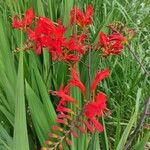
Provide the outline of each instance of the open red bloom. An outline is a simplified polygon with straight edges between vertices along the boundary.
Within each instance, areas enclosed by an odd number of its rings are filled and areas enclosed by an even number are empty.
[[[85,113],[86,117],[90,119],[96,116],[97,115],[99,117],[101,117],[103,112],[106,108],[106,97],[104,93],[101,92],[100,91],[96,97],[96,101],[95,102],[91,101],[86,105],[85,106]]]
[[[109,76],[110,72],[109,69],[106,69],[100,72],[97,72],[94,80],[91,85],[91,89],[93,93],[94,92],[99,82],[105,78]]]
[[[70,24],[72,25],[76,22],[79,26],[83,28],[84,27],[87,25],[92,24],[92,16],[94,12],[92,5],[88,5],[86,8],[85,14],[81,11],[83,10],[78,9],[80,8],[74,7],[74,8],[70,13]]]
[[[95,102],[91,101],[87,104],[85,106],[85,115],[93,124],[100,133],[103,131],[103,128],[101,124],[97,121],[95,117],[98,116],[98,117],[102,117],[103,113],[106,108],[106,96],[103,94],[105,93],[99,92],[96,97],[96,101]]]
[[[84,42],[86,38],[86,35],[84,34],[80,34],[82,35],[75,36],[71,36],[68,42],[65,42],[67,43],[63,46],[69,50],[69,52],[73,52],[74,51],[80,54],[84,54],[85,50],[85,46]]]
[[[62,103],[65,102],[76,103],[76,100],[70,96],[65,93],[68,92],[68,88],[67,91],[65,91],[62,89],[62,85],[59,90],[60,91],[51,91],[49,92],[53,95],[55,95],[61,98]]]
[[[14,16],[12,24],[12,27],[15,28],[24,30],[25,28],[30,26],[31,25],[33,20],[35,16],[32,8],[28,9],[25,13],[25,15],[24,18],[22,20],[18,20],[18,16],[16,16],[18,15]]]
[[[37,24],[34,31],[30,29],[28,29],[28,33],[29,39],[30,40],[35,43],[35,47],[37,54],[41,54],[42,50],[42,47],[46,47],[51,54],[52,56],[52,60],[54,61],[61,56],[62,52],[62,48],[61,47],[65,45],[66,41],[66,37],[65,39],[64,35],[66,31],[65,27],[62,25],[60,21],[58,21],[58,25],[54,25],[52,21],[49,19],[45,17],[39,17],[37,23]]]
[[[67,40],[63,42],[62,48],[63,50],[61,51],[63,51],[62,55],[59,60],[61,61],[70,62],[68,61],[75,63],[76,63],[85,52],[85,43],[86,35],[84,34],[80,34],[82,35],[75,36],[71,36],[69,40],[67,42]]]
[[[105,33],[104,32],[100,32],[100,36],[99,41],[103,48],[103,50],[104,54],[102,56],[106,57],[110,55],[111,54],[119,55],[121,51],[123,48],[123,43],[125,43],[126,39],[119,33],[113,32],[115,33],[113,33],[109,36],[107,37]]]
[[[81,91],[84,96],[86,89],[85,91],[85,87],[81,81],[80,81],[78,73],[76,71],[76,64],[72,67],[74,68],[69,69],[71,70],[71,74],[72,78],[73,79],[69,80],[68,84],[71,86],[69,87],[73,86],[77,86]]]

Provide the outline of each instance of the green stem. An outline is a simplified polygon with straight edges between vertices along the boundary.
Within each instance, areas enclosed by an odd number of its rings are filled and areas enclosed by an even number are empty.
[[[129,46],[128,45],[128,49],[134,57],[135,59],[143,70],[147,75],[148,76],[150,76],[150,73],[149,72],[141,62],[139,59],[139,57],[133,52]]]

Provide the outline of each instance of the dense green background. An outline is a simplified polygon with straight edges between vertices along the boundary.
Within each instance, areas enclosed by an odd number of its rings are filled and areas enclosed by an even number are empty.
[[[106,25],[116,20],[121,21],[129,27],[135,28],[136,32],[136,36],[131,43],[131,48],[148,70],[150,67],[149,63],[150,59],[150,21],[149,17],[150,13],[150,0],[74,0],[1,0],[0,3],[0,150],[38,150],[43,144],[48,137],[48,132],[50,132],[50,127],[55,121],[56,114],[54,109],[59,99],[55,99],[48,94],[48,89],[58,89],[61,83],[66,83],[68,76],[68,69],[67,65],[63,63],[59,63],[52,65],[49,54],[44,50],[43,55],[38,56],[32,51],[13,53],[12,51],[17,47],[21,47],[26,38],[23,32],[17,30],[13,30],[11,26],[12,18],[15,14],[19,14],[21,16],[28,8],[33,7],[37,15],[46,16],[55,21],[60,18],[67,27],[69,20],[69,12],[75,4],[84,10],[87,4],[92,3],[95,11],[91,28],[92,32],[91,37],[91,41],[95,41],[97,39],[99,31],[103,31],[108,32]],[[99,57],[98,53],[92,53],[92,78],[97,69],[101,70],[108,66],[111,70],[111,74],[109,78],[99,85],[99,89],[105,92],[108,98],[107,103],[109,108],[112,112],[111,116],[103,118],[102,122],[105,129],[103,133],[99,135],[97,134],[93,135],[91,141],[89,135],[82,135],[81,133],[79,139],[73,139],[73,145],[70,150],[104,150],[113,149],[122,150],[129,136],[136,125],[144,106],[144,104],[150,93],[150,85],[149,78],[143,71],[130,52],[126,49],[124,49],[121,57],[112,56],[106,59]],[[141,128],[132,144],[132,149],[138,150],[142,150],[144,146],[150,138],[150,133],[147,129]],[[87,74],[88,75],[87,69],[80,62],[78,68],[80,72],[81,80],[88,86]],[[82,98],[77,89],[73,89],[73,96],[79,100],[80,105],[82,105]],[[84,56],[83,61],[88,62],[88,56]],[[146,122],[150,124],[150,120],[147,117]],[[67,146],[64,150],[68,150]]]

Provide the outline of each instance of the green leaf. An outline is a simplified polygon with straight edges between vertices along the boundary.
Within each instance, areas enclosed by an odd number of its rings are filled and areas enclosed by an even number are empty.
[[[45,109],[42,103],[38,97],[28,83],[26,81],[26,94],[29,106],[31,113],[31,115],[33,122],[34,127],[38,137],[41,144],[42,146],[44,143],[44,141],[49,137],[47,136],[50,131],[50,126],[48,122],[48,119],[46,114]]]
[[[3,150],[11,150],[13,142],[12,138],[7,132],[4,127],[0,124],[0,149]]]
[[[13,148],[15,150],[29,150],[29,145],[28,140],[27,129],[26,118],[25,105],[24,88],[24,84],[23,67],[23,53],[20,53],[19,65],[17,81],[16,88],[16,95],[15,112],[15,122],[14,131]]]
[[[35,64],[34,67],[34,71],[36,80],[38,87],[37,87],[39,91],[39,93],[41,97],[42,103],[43,101],[43,105],[45,109],[45,110],[47,113],[48,121],[49,119],[51,123],[55,121],[56,114],[54,108],[52,104],[49,96],[48,89],[47,89],[45,84],[44,83],[38,70]]]
[[[89,143],[88,149],[86,150],[100,150],[99,139],[99,134],[96,132],[97,133],[93,134],[92,138]]]
[[[144,148],[147,142],[149,141],[150,137],[150,132],[147,132],[147,133],[143,139],[137,144],[135,146],[133,149],[134,150],[144,150]]]
[[[127,141],[127,139],[129,135],[132,128],[132,127],[136,121],[137,119],[139,106],[139,102],[141,95],[141,90],[139,87],[137,94],[136,102],[135,111],[134,113],[130,119],[130,120],[126,128],[123,133],[121,138],[117,147],[117,150],[119,150],[123,149]]]

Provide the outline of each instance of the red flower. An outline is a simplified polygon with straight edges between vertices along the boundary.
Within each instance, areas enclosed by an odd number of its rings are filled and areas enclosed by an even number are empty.
[[[119,33],[114,33],[110,35],[109,35],[108,39],[110,40],[108,41],[118,41],[119,43],[119,40],[122,44],[123,43],[126,41],[125,37],[124,37]]]
[[[84,96],[85,94],[85,90],[86,92],[85,87],[81,81],[80,81],[78,73],[76,71],[76,64],[72,67],[74,68],[69,69],[71,70],[71,74],[72,78],[73,79],[69,80],[68,84],[71,86],[77,86],[81,91]]]
[[[92,24],[92,16],[94,12],[92,5],[88,5],[86,8],[85,14],[81,11],[83,10],[78,9],[80,8],[74,7],[74,8],[70,13],[70,24],[73,25],[76,21],[78,25],[83,28],[84,27],[87,25]]]
[[[28,34],[29,40],[35,43],[35,48],[37,53],[40,54],[41,54],[43,46],[44,47],[46,47],[51,55],[52,55],[52,60],[54,61],[62,55],[62,46],[64,46],[66,42],[66,38],[64,36],[66,30],[64,26],[62,25],[60,21],[58,21],[58,25],[57,26],[53,24],[53,22],[49,19],[45,17],[39,17],[37,23],[37,24],[34,31],[30,29],[28,29]]]
[[[85,50],[85,46],[84,42],[86,38],[86,35],[84,34],[80,34],[82,35],[74,36],[70,37],[69,41],[65,44],[65,48],[69,49],[67,50],[71,52],[74,51],[78,52],[80,54],[84,54]]]
[[[91,85],[91,89],[93,93],[94,92],[99,82],[105,78],[109,76],[110,72],[109,69],[106,69],[100,72],[97,72],[94,80]]]
[[[100,91],[96,97],[96,101],[95,102],[91,101],[86,105],[85,106],[85,113],[86,117],[90,119],[96,116],[97,115],[99,117],[101,117],[103,113],[103,112],[106,108],[106,97],[104,93],[101,92]]]
[[[63,91],[61,86],[59,91],[51,91],[49,92],[53,95],[57,95],[56,96],[60,97],[62,102],[67,102],[76,103],[76,100],[70,96],[66,94],[64,90]]]
[[[99,40],[100,44],[104,47],[105,50],[107,48],[107,44],[109,40],[108,39],[108,38],[104,32],[100,32],[100,36]]]
[[[126,39],[119,33],[114,32],[114,33],[107,37],[105,33],[104,32],[100,32],[100,36],[99,41],[103,48],[104,54],[102,56],[106,57],[110,55],[111,53],[114,54],[119,55],[121,51],[123,48],[123,43],[127,42],[126,41]]]
[[[70,61],[74,63],[78,61],[82,55],[83,54],[85,53],[85,42],[84,44],[86,37],[86,35],[84,34],[80,34],[82,35],[75,36],[71,36],[69,40],[68,41],[64,41],[62,45],[63,45],[62,48],[62,57],[58,60],[63,61],[67,62]]]
[[[35,16],[32,8],[28,9],[25,13],[25,17],[21,20],[18,20],[18,16],[16,16],[18,15],[14,16],[12,24],[13,29],[14,28],[23,29],[23,30],[27,27],[29,27],[32,23],[33,20]]]
[[[59,91],[51,91],[49,92],[53,95],[55,95],[61,98],[57,106],[57,110],[58,112],[62,112],[66,113],[75,114],[74,111],[70,110],[72,109],[66,108],[66,104],[67,102],[72,103],[77,107],[79,106],[76,104],[76,100],[67,94],[71,93],[70,92],[70,86],[68,83],[68,85],[64,87],[64,88],[63,90],[61,85]]]
[[[96,102],[91,101],[87,104],[85,106],[85,114],[86,116],[93,124],[100,133],[103,131],[103,127],[102,126],[95,118],[96,116],[101,117],[102,117],[103,113],[106,108],[106,96],[103,94],[105,93],[99,92],[97,96],[96,97]]]

